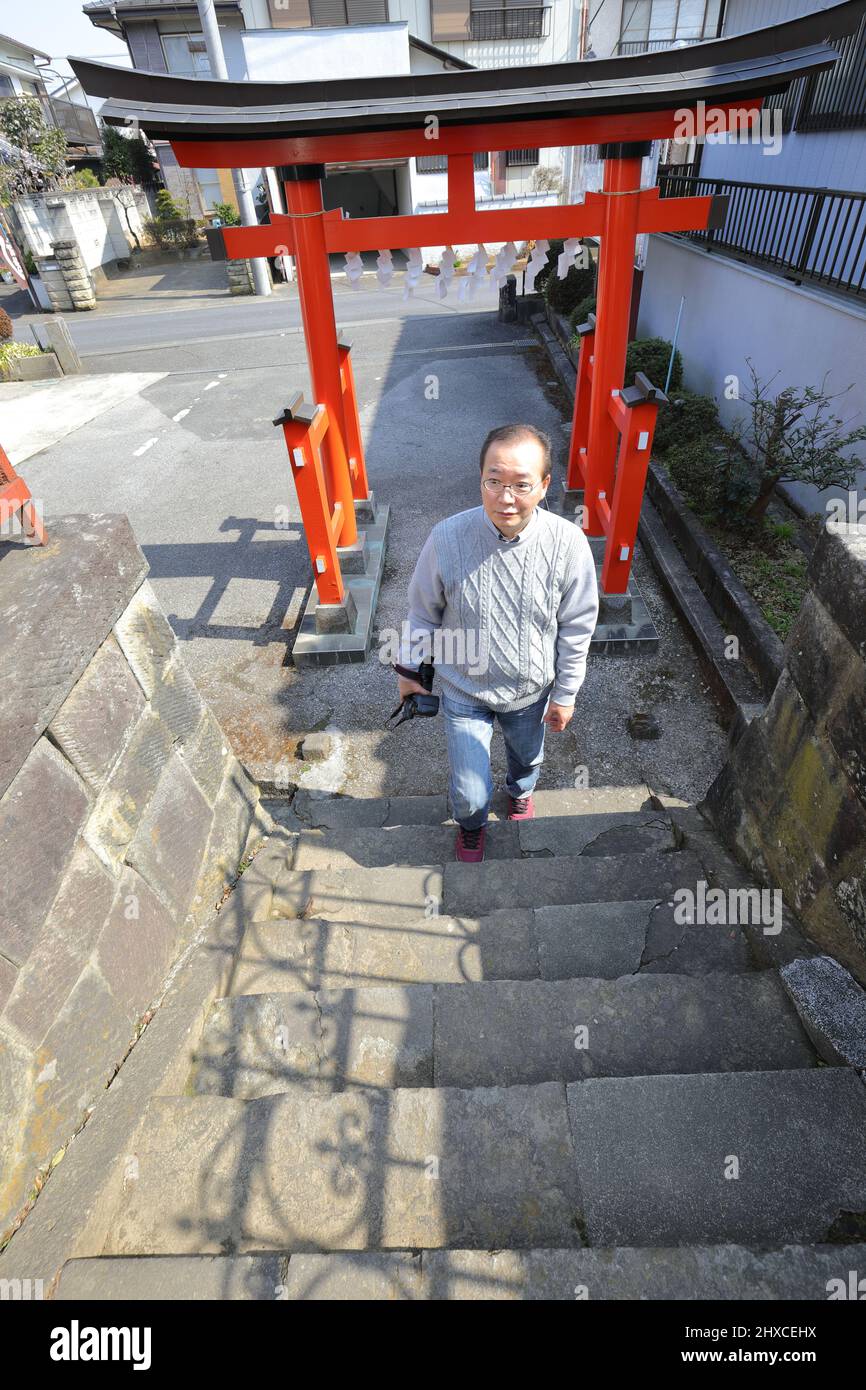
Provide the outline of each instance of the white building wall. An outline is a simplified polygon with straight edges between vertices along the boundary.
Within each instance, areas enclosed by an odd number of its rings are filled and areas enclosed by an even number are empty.
[[[294,29],[239,31],[248,78],[255,81],[326,81],[340,78],[408,74],[410,67],[407,22],[379,25]],[[327,88],[323,92],[323,101],[327,100]]]
[[[861,368],[866,358],[866,308],[816,291],[790,285],[781,278],[665,236],[651,236],[642,292],[637,335],[672,338],[681,295],[685,300],[678,345],[683,357],[685,386],[717,398],[723,423],[730,423],[745,411],[741,402],[724,399],[725,379],[735,375],[745,386],[750,381],[746,356],[751,357],[760,377],[765,380],[778,373],[772,391],[779,392],[786,386],[820,385],[826,371],[828,388],[838,392],[854,387],[835,405],[835,413],[855,427],[866,422],[866,385]],[[845,494],[838,487],[821,494],[807,485],[792,485],[791,492],[804,507],[823,512],[827,497]],[[866,488],[866,465],[859,475],[859,488]]]

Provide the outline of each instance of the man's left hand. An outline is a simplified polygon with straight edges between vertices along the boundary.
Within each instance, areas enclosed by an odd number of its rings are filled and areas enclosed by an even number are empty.
[[[542,721],[548,724],[551,730],[556,732],[564,730],[570,722],[574,712],[574,705],[562,705],[550,702]]]

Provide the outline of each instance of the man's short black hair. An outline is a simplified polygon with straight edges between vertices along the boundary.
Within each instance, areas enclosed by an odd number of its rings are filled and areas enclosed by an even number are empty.
[[[515,423],[497,427],[491,430],[486,437],[482,446],[480,458],[480,468],[482,472],[487,450],[495,443],[517,443],[526,438],[534,439],[541,447],[543,455],[542,479],[550,475],[552,467],[551,440],[545,432],[532,425],[523,423]]]

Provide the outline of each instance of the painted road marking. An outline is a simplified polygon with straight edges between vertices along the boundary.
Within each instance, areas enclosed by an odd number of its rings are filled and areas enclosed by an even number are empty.
[[[204,390],[206,391],[212,389],[220,384],[219,380],[214,379],[205,385]]]
[[[190,413],[190,408],[184,408],[177,412],[172,418],[173,422],[179,422]]]
[[[133,452],[133,457],[139,457],[149,450],[157,441],[157,437],[151,437],[141,446]]]

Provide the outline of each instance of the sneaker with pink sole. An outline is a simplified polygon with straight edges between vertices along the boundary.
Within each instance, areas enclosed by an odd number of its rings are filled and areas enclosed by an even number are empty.
[[[455,843],[455,856],[458,861],[471,863],[480,862],[484,859],[484,848],[486,832],[486,826],[473,829],[466,829],[458,827]]]
[[[509,803],[508,820],[519,820],[535,818],[535,811],[532,793],[516,798],[509,795]]]

